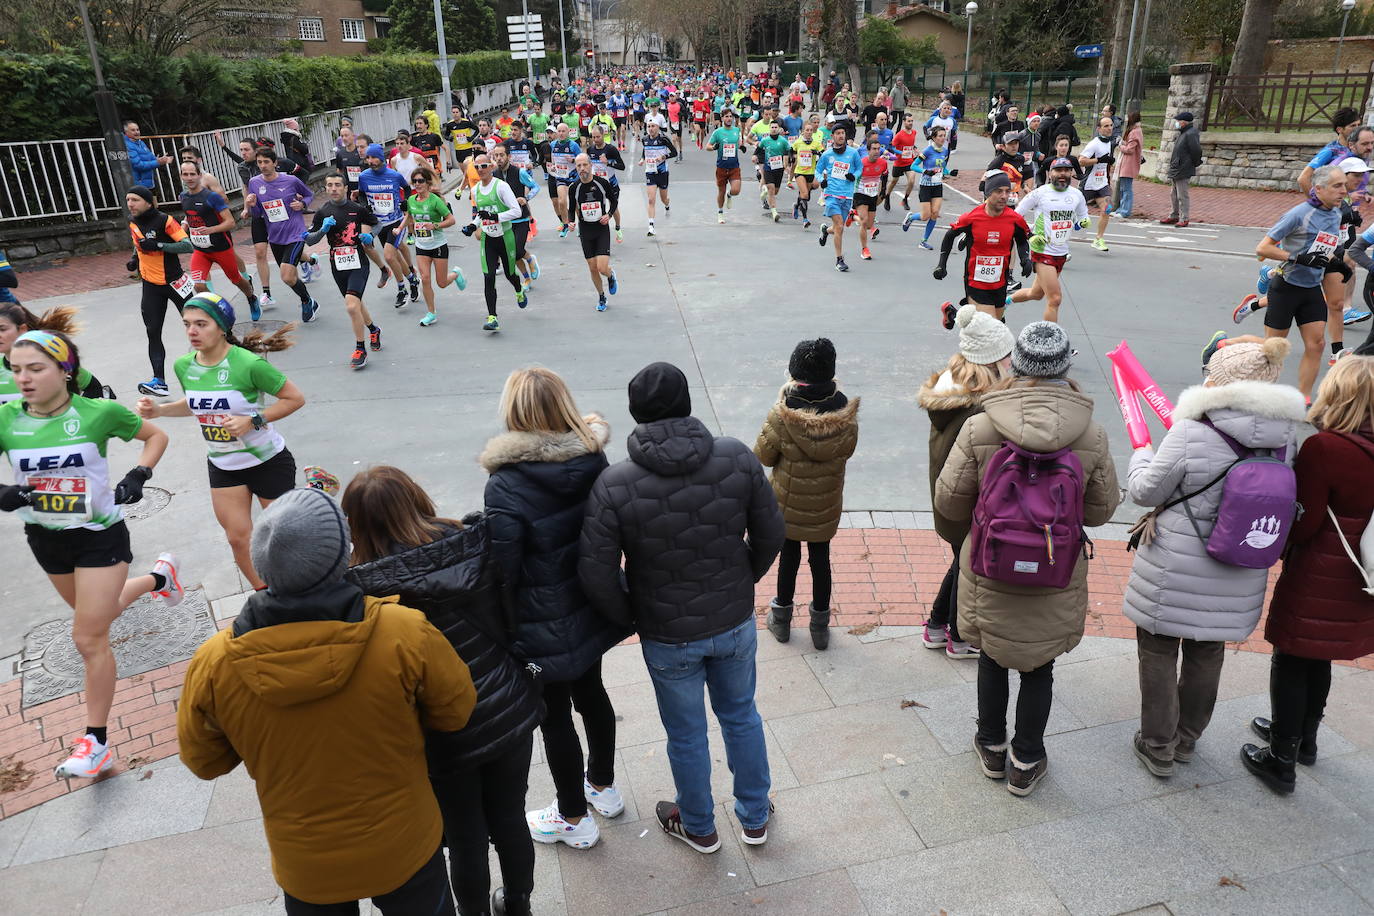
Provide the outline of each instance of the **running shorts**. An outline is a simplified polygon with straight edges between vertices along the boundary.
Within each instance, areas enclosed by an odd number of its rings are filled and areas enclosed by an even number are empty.
[[[425,257],[436,260],[445,260],[449,258],[449,245],[446,243],[432,249],[427,249],[421,248],[417,245],[413,250],[413,254],[418,257]]]
[[[764,184],[773,185],[776,187],[782,187],[784,183],[783,179],[785,170],[781,169],[772,170],[765,167],[762,172],[762,179]]]
[[[331,259],[331,268],[334,279],[341,295],[346,296],[352,294],[362,299],[370,274],[370,262],[364,255],[360,260],[361,266],[355,269],[341,270],[334,266]]]
[[[645,176],[647,186],[666,189],[669,185],[669,172],[664,171],[662,172],[648,172]]]
[[[207,459],[210,488],[215,489],[246,486],[251,494],[261,499],[274,500],[295,487],[296,463],[290,449],[284,449],[275,456],[253,467],[234,470],[220,469]]]
[[[454,154],[456,160],[460,165],[473,156],[474,152],[474,148],[470,147],[465,149],[455,149]]]
[[[920,185],[918,189],[918,201],[924,203],[943,198],[943,184],[939,185]]]
[[[1106,199],[1109,203],[1111,194],[1111,187],[1108,185],[1102,188],[1091,190],[1083,190],[1082,193],[1085,200],[1089,205],[1099,199]]]
[[[824,215],[828,217],[837,216],[847,219],[853,207],[853,200],[849,198],[839,197],[827,194],[824,197]]]
[[[255,215],[251,217],[251,239],[254,244],[266,243],[269,241],[266,221],[263,217]]]
[[[1268,304],[1264,311],[1264,326],[1286,331],[1295,323],[1300,326],[1310,323],[1327,320],[1327,307],[1321,286],[1305,287],[1292,285],[1281,276],[1271,278],[1268,294]]]
[[[236,285],[244,281],[237,267],[237,259],[233,248],[220,251],[206,251],[198,249],[192,252],[189,269],[192,280],[198,283],[207,282],[210,278],[211,264],[217,264],[231,283]]]
[[[1068,258],[1064,255],[1054,255],[1042,253],[1031,252],[1031,258],[1034,263],[1041,264],[1045,264],[1054,267],[1057,273],[1062,273],[1063,268]]]
[[[1007,294],[1007,286],[1003,285],[997,289],[983,289],[971,286],[965,278],[964,286],[965,294],[965,301],[980,305],[1001,308],[1005,306]]]
[[[634,112],[632,117],[634,122],[643,123],[645,119],[645,112]]]
[[[622,117],[614,117],[613,120],[617,128],[624,127],[628,118]]]
[[[913,165],[894,165],[892,175],[894,179],[899,177],[912,171]]]
[[[595,257],[610,255],[611,233],[609,225],[595,224],[589,224],[582,222],[579,227],[579,236],[584,257],[589,260]]]
[[[866,206],[871,209],[876,209],[879,197],[861,194],[856,194],[853,200],[853,206],[856,208],[860,206]]]
[[[740,180],[741,174],[739,167],[728,168],[724,168],[717,166],[715,170],[715,182],[718,188],[724,188],[731,182]]]
[[[45,573],[51,575],[71,575],[76,568],[105,568],[132,561],[129,532],[125,523],[121,521],[105,530],[80,529],[52,530],[39,525],[25,524],[25,534],[34,557]]]
[[[547,189],[550,199],[556,201],[558,196],[558,189],[560,185],[560,180],[550,174],[547,179]]]
[[[293,265],[297,264],[306,258],[305,246],[302,241],[288,243],[268,243],[275,261],[279,265],[286,263]]]
[[[388,224],[376,227],[373,233],[377,241],[383,245],[391,245],[398,248],[405,243],[406,231],[404,221],[399,220]]]
[[[527,253],[527,241],[529,233],[530,223],[528,219],[517,220],[512,222],[512,228],[515,244],[515,254],[517,259],[522,259],[526,257]]]

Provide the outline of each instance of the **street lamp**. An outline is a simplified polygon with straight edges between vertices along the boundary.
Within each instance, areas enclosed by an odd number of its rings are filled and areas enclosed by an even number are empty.
[[[971,0],[965,6],[965,14],[968,21],[966,45],[964,81],[967,85],[969,75],[971,56],[971,45],[973,17],[979,9],[978,3]],[[1345,0],[1343,1],[1353,3],[1355,0]]]
[[[1349,16],[1351,11],[1357,4],[1357,0],[1342,0],[1341,6],[1344,11],[1342,21],[1341,29],[1333,69],[1339,70],[1342,48]]]

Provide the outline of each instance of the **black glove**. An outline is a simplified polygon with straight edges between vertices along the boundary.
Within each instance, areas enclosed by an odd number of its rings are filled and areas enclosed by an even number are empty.
[[[933,176],[939,172],[935,169],[927,169],[923,170],[923,174],[927,176]]]
[[[971,234],[961,233],[957,244],[958,250],[963,251],[967,249],[971,240]]]
[[[1346,256],[1346,248],[1344,245],[1338,246],[1330,257],[1330,260],[1334,262],[1343,262]]]
[[[138,243],[140,250],[149,253],[154,253],[161,250],[161,243],[154,239],[146,238],[141,238]]]
[[[1098,158],[1097,160],[1098,164],[1109,165],[1113,164],[1115,162],[1115,158],[1109,154]]]
[[[1031,260],[1027,258],[1020,261],[1021,275],[1024,278],[1030,276],[1033,270],[1033,265]]]
[[[959,169],[953,169],[948,172],[948,177],[955,178],[953,177],[958,177],[959,173]]]
[[[498,221],[499,218],[497,214],[491,211],[483,210],[477,213],[478,218],[484,222],[493,222]]]
[[[846,180],[853,183],[856,179],[856,175],[852,172],[846,172]]]
[[[152,475],[150,470],[141,466],[137,466],[128,472],[115,488],[113,501],[117,504],[130,504],[139,502],[143,497],[143,485]]]
[[[947,275],[947,271],[946,267],[943,263],[934,268],[932,275],[935,280],[943,280]]]
[[[462,227],[460,231],[467,237],[471,237],[475,232],[477,227],[470,222]]]
[[[126,263],[126,271],[132,272],[138,269],[139,262],[137,255],[133,255]]]
[[[31,504],[27,494],[31,493],[35,488],[31,486],[25,486],[9,485],[0,487],[0,511],[11,512]]]
[[[1292,259],[1296,264],[1317,268],[1325,268],[1329,262],[1329,257],[1323,253],[1315,252],[1305,252]]]

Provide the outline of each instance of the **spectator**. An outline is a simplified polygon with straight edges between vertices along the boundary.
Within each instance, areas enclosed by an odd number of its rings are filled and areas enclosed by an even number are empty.
[[[951,84],[949,98],[954,109],[956,119],[962,120],[965,113],[965,95],[963,89],[963,85],[961,81],[956,80]]]
[[[283,127],[280,135],[281,155],[295,163],[308,176],[314,167],[314,162],[307,143],[301,135],[299,123],[293,118],[283,119]]]
[[[1139,110],[1129,113],[1123,129],[1124,139],[1119,149],[1117,171],[1117,189],[1119,197],[1115,215],[1118,218],[1130,218],[1133,208],[1133,187],[1135,179],[1138,178],[1143,160],[1143,131],[1140,125],[1141,119]]]
[[[231,628],[217,633],[197,650],[187,671],[176,719],[181,761],[199,778],[213,779],[244,763],[255,781],[276,879],[284,891],[287,914],[304,914],[370,897],[384,914],[454,914],[444,863],[441,816],[426,773],[423,730],[457,731],[466,725],[477,698],[467,669],[441,634],[419,612],[384,599],[366,598],[358,587],[345,581],[350,549],[347,521],[334,499],[314,489],[290,490],[259,515],[252,537],[252,561],[269,588],[252,594]]]
[[[909,92],[902,75],[898,74],[895,78],[893,85],[888,94],[892,119],[891,123],[899,127],[903,122],[903,117],[909,97]]]
[[[1110,119],[1113,131],[1111,139],[1113,144],[1119,144],[1122,140],[1124,120],[1117,115],[1117,111],[1115,105],[1109,103],[1104,105],[1099,116]]]
[[[1178,114],[1175,119],[1175,126],[1178,132],[1172,151],[1167,176],[1171,183],[1171,211],[1169,216],[1160,220],[1161,224],[1185,227],[1189,224],[1189,181],[1203,160],[1200,138],[1193,126],[1194,116],[1189,110]]]
[[[1017,134],[1017,151],[1019,151],[1022,135],[1027,129],[1027,122],[1020,118],[1019,106],[1015,104],[1008,104],[1003,110],[996,121],[991,139],[994,147],[994,153],[998,152],[1004,135],[1009,132]]]
[[[6,303],[19,304],[20,300],[9,290],[19,287],[19,279],[15,270],[9,261],[5,252],[0,249],[0,303]]]
[[[123,125],[126,148],[135,185],[145,186],[151,188],[155,188],[155,172],[157,167],[171,163],[175,158],[170,155],[155,155],[142,139],[140,126],[134,120],[126,120]]]
[[[753,610],[755,585],[767,572],[784,541],[783,519],[758,458],[739,440],[715,436],[692,415],[687,379],[678,367],[659,361],[644,368],[629,383],[629,410],[638,424],[627,440],[629,458],[605,470],[591,490],[581,542],[580,579],[593,605],[614,622],[635,627],[656,694],[678,801],[659,801],[654,811],[662,829],[700,853],[714,853],[722,846],[715,825],[703,690],[708,687],[734,778],[735,811],[747,845],[767,842],[770,779],[762,723],[755,704],[757,636]]]

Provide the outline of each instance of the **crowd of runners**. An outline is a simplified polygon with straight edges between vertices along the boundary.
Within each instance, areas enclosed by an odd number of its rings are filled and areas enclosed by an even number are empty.
[[[290,620],[299,594],[342,603],[314,623],[390,620],[379,596],[405,594],[441,628],[472,671],[423,674],[427,635],[398,618],[391,636],[412,690],[426,692],[425,727],[448,733],[482,722],[493,736],[451,745],[464,767],[430,769],[437,812],[418,802],[411,857],[387,869],[339,858],[372,879],[330,887],[277,861],[290,912],[333,912],[322,898],[376,896],[384,912],[410,912],[446,878],[429,829],[442,816],[459,913],[529,913],[533,841],[588,848],[600,839],[596,819],[624,811],[613,773],[615,716],[601,681],[599,655],[637,628],[655,681],[680,797],[655,812],[665,832],[704,854],[716,851],[700,687],[707,682],[731,757],[743,843],[764,844],[772,806],[753,690],[753,584],[781,557],[767,627],[778,641],[789,640],[803,543],[812,572],[809,632],[817,650],[829,644],[830,551],[842,503],[843,466],[857,444],[857,403],[835,387],[835,350],[827,339],[802,341],[789,360],[789,381],[750,452],[692,419],[685,375],[669,364],[650,364],[629,384],[639,457],[608,469],[605,420],[579,412],[561,379],[544,369],[513,372],[501,400],[507,433],[489,444],[481,463],[491,474],[483,519],[446,520],[405,473],[385,466],[354,477],[339,501],[295,491],[298,464],[276,424],[306,405],[305,393],[268,360],[305,328],[258,329],[275,283],[297,296],[303,325],[327,307],[310,287],[329,272],[350,321],[355,371],[383,346],[382,318],[414,305],[422,329],[460,306],[467,284],[453,232],[476,241],[488,332],[496,332],[503,287],[524,310],[540,277],[534,200],[547,193],[545,247],[577,234],[599,313],[620,290],[613,264],[635,169],[642,173],[648,238],[671,216],[670,168],[692,154],[713,162],[717,224],[748,225],[730,214],[747,181],[755,183],[763,221],[799,223],[846,273],[846,236],[868,262],[882,230],[900,228],[904,267],[928,250],[933,279],[944,280],[957,247],[964,295],[939,304],[939,324],[959,336],[956,356],[922,388],[920,405],[931,414],[931,499],[954,558],[924,634],[925,645],[979,663],[978,767],[1027,796],[1048,771],[1043,743],[1054,658],[1081,637],[1086,563],[1026,580],[1041,592],[1003,591],[1004,572],[959,554],[993,485],[982,479],[992,452],[1053,453],[1079,505],[1076,527],[1043,526],[1015,549],[1077,557],[1081,526],[1106,523],[1121,497],[1104,434],[1067,373],[1071,351],[1057,319],[1073,233],[1095,230],[1089,250],[1106,254],[1109,221],[1129,214],[1142,150],[1139,116],[1104,108],[1084,143],[1067,106],[1022,117],[1004,97],[989,111],[990,148],[978,151],[958,83],[923,104],[900,81],[865,104],[846,84],[710,69],[619,68],[585,79],[523,88],[515,105],[492,118],[428,111],[393,137],[371,137],[341,123],[330,163],[314,163],[294,124],[231,152],[245,185],[236,207],[195,146],[181,149],[179,216],[142,183],[125,195],[151,373],[131,409],[81,364],[75,309],[31,313],[9,292],[15,273],[0,257],[0,447],[12,462],[16,483],[0,487],[0,510],[19,515],[36,561],[74,613],[73,639],[85,663],[87,726],[57,776],[94,778],[115,762],[107,724],[117,675],[108,629],[125,607],[145,594],[174,607],[184,598],[183,571],[170,551],[137,576],[121,507],[138,501],[183,420],[202,437],[214,514],[240,573],[257,592],[232,637]],[[1294,180],[1305,195],[1260,241],[1258,288],[1233,311],[1236,324],[1262,309],[1265,337],[1214,335],[1202,355],[1215,391],[1180,401],[1221,438],[1224,459],[1257,448],[1291,466],[1301,409],[1276,382],[1293,323],[1303,339],[1297,397],[1310,406],[1327,337],[1333,366],[1346,350],[1342,327],[1369,318],[1367,289],[1356,304],[1355,267],[1373,271],[1374,229],[1361,233],[1374,131],[1348,109],[1335,116],[1336,136]],[[1215,700],[1222,639],[1243,639],[1258,622],[1264,580],[1214,559],[1204,574],[1232,584],[1233,621],[1219,629],[1170,626],[1159,588],[1127,595],[1141,630],[1142,729],[1132,746],[1149,771],[1165,779],[1190,758]],[[1311,762],[1329,671],[1272,613],[1275,721],[1255,720],[1273,750],[1246,745],[1246,766],[1279,791],[1293,790],[1293,758]],[[228,634],[198,653],[182,703],[183,759],[210,777],[263,750],[238,744],[232,731],[262,725],[224,683]],[[1324,386],[1313,416],[1340,441],[1368,433],[1374,373],[1354,359]],[[1157,456],[1140,448],[1130,466],[1130,494],[1140,504],[1173,511],[1188,448],[1178,425]],[[274,851],[291,848],[306,777],[281,771],[267,788],[254,766]],[[533,727],[539,723],[559,797],[545,809],[523,811]],[[285,707],[332,692],[275,670],[277,646],[256,658],[268,702]],[[957,154],[984,199],[952,219],[941,207]],[[179,311],[189,350],[167,369],[162,331],[169,304]],[[685,686],[664,673],[682,661],[658,645],[700,647],[700,677]],[[137,463],[118,480],[105,455],[112,438],[142,443]],[[1040,301],[1042,317],[1016,336],[1004,326],[1008,307]],[[1049,642],[1004,619],[1011,606],[1049,618]],[[692,506],[674,555],[653,521]],[[1023,671],[1014,737],[1006,731],[1009,668]],[[341,482],[323,467],[302,468],[307,487],[335,496]],[[505,883],[488,902],[487,840],[498,848]],[[253,244],[254,275],[233,244],[244,219]],[[1225,496],[1200,502],[1203,525],[1220,524]],[[1180,641],[1193,682],[1170,681]],[[480,601],[483,613],[457,621],[453,601]],[[390,314],[364,298],[393,283]],[[571,721],[574,706],[585,723],[587,759]],[[1243,430],[1225,410],[1266,419]],[[1359,630],[1346,640],[1363,654],[1372,637]],[[1139,558],[1161,559],[1147,537]],[[717,653],[748,664],[703,663]],[[415,751],[400,740],[380,755]],[[796,444],[824,439],[823,454]]]

